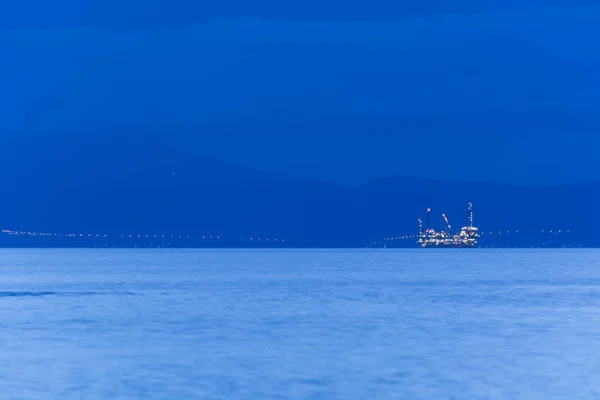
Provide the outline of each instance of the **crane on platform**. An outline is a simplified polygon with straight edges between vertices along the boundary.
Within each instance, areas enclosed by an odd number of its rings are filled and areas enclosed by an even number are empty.
[[[446,224],[446,229],[448,234],[452,233],[451,232],[451,226],[447,217],[445,214],[442,214],[442,216]]]

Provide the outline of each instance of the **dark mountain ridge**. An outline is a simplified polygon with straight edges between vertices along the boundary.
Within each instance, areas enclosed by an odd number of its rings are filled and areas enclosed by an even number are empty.
[[[493,0],[480,1],[460,0],[435,0],[416,2],[377,0],[369,2],[330,0],[279,1],[273,0],[250,1],[230,0],[215,2],[194,2],[190,0],[160,0],[90,1],[64,0],[52,2],[43,2],[30,0],[8,3],[0,16],[0,23],[7,28],[54,28],[94,26],[108,28],[133,29],[172,26],[185,26],[221,18],[227,19],[243,17],[255,17],[269,20],[352,21],[402,19],[450,14],[470,14],[490,12],[505,12],[549,8],[568,8],[597,6],[596,0],[523,0],[519,1]]]
[[[103,137],[62,140],[48,138],[34,143],[16,142],[2,146],[3,167],[0,174],[2,216],[0,228],[5,229],[57,232],[101,232],[116,234],[129,232],[187,234],[212,234],[233,237],[254,236],[283,237],[294,246],[362,246],[371,240],[388,236],[411,235],[418,231],[417,218],[424,217],[426,207],[432,207],[432,221],[442,228],[441,213],[446,213],[455,227],[463,225],[466,219],[466,202],[474,201],[476,224],[486,231],[559,229],[572,231],[577,240],[593,245],[600,245],[599,214],[594,208],[600,198],[600,182],[549,187],[520,187],[483,183],[453,183],[407,178],[376,180],[352,189],[321,182],[278,178],[269,174],[207,158],[198,157],[165,143],[136,138]]]

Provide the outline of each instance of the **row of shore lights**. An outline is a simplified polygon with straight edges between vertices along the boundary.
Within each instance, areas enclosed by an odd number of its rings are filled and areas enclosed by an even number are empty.
[[[98,238],[103,237],[108,237],[108,234],[95,234],[87,233],[89,234],[79,233],[80,234],[70,233],[65,234],[59,233],[34,232],[24,231],[2,230],[2,233],[11,235],[32,236],[70,237],[94,237]],[[191,239],[191,236],[177,235],[153,235],[145,234],[147,235],[137,234],[121,234],[120,238],[131,238],[135,239],[150,238],[159,238],[182,239]],[[259,241],[285,242],[285,239],[255,238],[251,237],[246,240],[254,241],[254,240]],[[220,240],[222,236],[203,235],[201,239],[206,240],[216,239]],[[241,240],[245,240],[242,236]]]

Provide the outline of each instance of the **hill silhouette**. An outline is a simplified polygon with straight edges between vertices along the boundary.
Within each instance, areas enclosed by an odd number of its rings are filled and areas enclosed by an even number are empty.
[[[127,28],[178,26],[201,23],[212,19],[246,17],[256,17],[270,20],[345,21],[394,19],[399,20],[413,17],[424,17],[447,14],[468,14],[497,11],[539,9],[545,7],[563,8],[593,6],[597,4],[594,0],[533,0],[518,2],[510,2],[498,0],[473,1],[463,0],[434,0],[422,2],[375,0],[368,3],[353,1],[327,0],[323,1],[312,0],[283,2],[274,0],[253,1],[229,0],[207,3],[200,3],[187,0],[126,0],[118,3],[94,0],[83,3],[76,0],[65,0],[49,3],[25,0],[8,4],[0,16],[0,23],[4,26],[14,28],[53,28],[89,26]]]
[[[482,183],[453,183],[407,178],[376,180],[356,188],[348,188],[322,182],[286,179],[213,159],[196,156],[167,143],[140,138],[98,137],[90,138],[51,138],[3,143],[1,151],[3,167],[0,174],[2,215],[0,228],[5,229],[58,232],[104,232],[114,234],[130,232],[201,234],[209,233],[232,237],[256,236],[285,238],[293,246],[360,246],[374,239],[390,236],[415,234],[418,230],[417,217],[423,217],[425,208],[432,207],[432,220],[441,227],[441,212],[446,213],[457,228],[466,221],[466,202],[474,201],[476,224],[486,231],[521,230],[530,232],[553,229],[571,230],[576,240],[592,245],[600,244],[599,215],[594,208],[600,198],[600,182],[552,187],[519,187]]]

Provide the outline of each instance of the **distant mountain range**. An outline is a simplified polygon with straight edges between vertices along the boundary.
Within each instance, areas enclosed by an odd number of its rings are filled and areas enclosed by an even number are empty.
[[[441,213],[446,213],[454,226],[459,227],[466,222],[466,203],[473,200],[475,207],[475,223],[485,231],[521,230],[526,233],[547,230],[570,230],[573,240],[592,246],[600,245],[600,214],[597,210],[600,198],[600,182],[553,187],[531,188],[482,183],[450,183],[421,179],[399,178],[372,181],[357,188],[347,188],[316,181],[290,180],[213,159],[197,157],[179,149],[161,143],[132,138],[98,137],[64,140],[49,138],[33,142],[5,141],[1,149],[0,189],[1,209],[0,228],[42,232],[165,233],[199,235],[207,234],[228,237],[283,237],[290,246],[363,246],[379,238],[416,234],[418,230],[417,218],[424,218],[426,208],[432,207],[432,221],[442,228]],[[464,168],[475,168],[466,160]]]
[[[375,0],[368,3],[333,0],[312,0],[285,2],[273,0],[252,1],[228,0],[200,4],[189,0],[122,0],[116,8],[113,3],[98,1],[81,2],[76,0],[62,0],[49,3],[27,0],[11,2],[0,16],[2,26],[13,27],[57,27],[90,26],[128,28],[194,24],[217,18],[254,17],[279,20],[334,20],[338,21],[359,20],[405,19],[411,17],[423,17],[449,13],[456,14],[529,9],[545,7],[575,7],[594,6],[598,4],[593,0],[533,0],[517,2],[494,0],[482,0],[477,2],[465,0],[441,0],[418,2]]]

